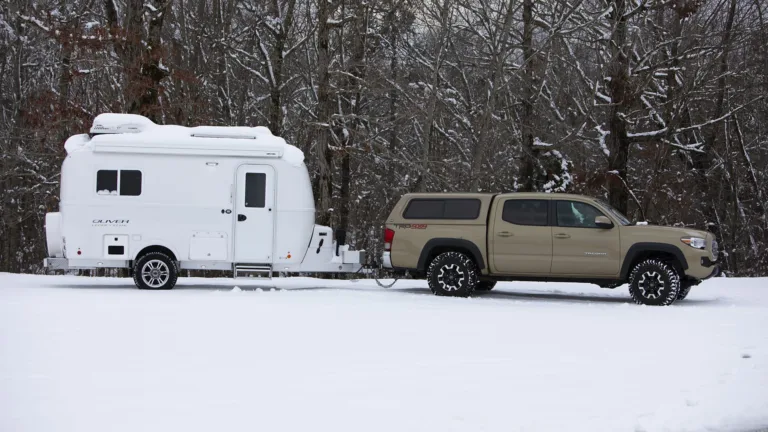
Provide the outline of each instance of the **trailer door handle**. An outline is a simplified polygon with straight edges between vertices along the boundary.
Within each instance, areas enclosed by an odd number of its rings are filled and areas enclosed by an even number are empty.
[[[557,233],[559,234],[555,234],[554,237],[560,239],[565,239],[570,238],[570,235],[563,233]]]
[[[247,219],[246,215],[242,214],[238,214],[237,219],[240,222],[245,221]]]
[[[514,234],[510,232],[506,231],[502,231],[497,233],[497,236],[503,237],[507,237],[514,236]]]

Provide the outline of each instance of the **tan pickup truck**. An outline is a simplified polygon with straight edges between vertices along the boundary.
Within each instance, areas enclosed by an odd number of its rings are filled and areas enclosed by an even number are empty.
[[[614,288],[628,282],[631,298],[640,305],[668,305],[687,296],[692,286],[719,273],[717,243],[712,233],[691,229],[635,224],[602,200],[579,195],[531,193],[490,194],[438,193],[403,195],[386,220],[383,267],[425,276],[431,289],[436,295],[467,296],[474,291],[490,291],[499,280],[565,281],[594,283],[606,288]]]

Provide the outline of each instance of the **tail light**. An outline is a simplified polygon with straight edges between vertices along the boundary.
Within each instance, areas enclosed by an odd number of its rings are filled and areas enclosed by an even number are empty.
[[[391,251],[392,243],[395,235],[395,231],[391,229],[387,228],[386,227],[384,234],[384,250],[387,251]]]

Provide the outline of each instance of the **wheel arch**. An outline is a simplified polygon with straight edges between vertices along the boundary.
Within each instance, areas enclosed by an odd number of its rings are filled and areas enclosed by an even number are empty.
[[[426,271],[427,267],[432,260],[438,255],[445,252],[459,252],[467,254],[473,260],[477,266],[478,270],[485,269],[484,259],[480,249],[474,242],[465,239],[447,238],[433,238],[428,241],[422,249],[417,266],[417,271]]]
[[[673,245],[662,243],[643,242],[634,244],[628,250],[623,261],[620,275],[622,280],[626,280],[633,267],[639,262],[651,258],[656,258],[670,262],[678,268],[678,270],[683,272],[688,269],[688,263],[682,251],[679,247]]]
[[[163,253],[167,255],[174,261],[178,262],[177,255],[169,248],[165,246],[157,244],[153,244],[143,248],[134,256],[133,260],[135,261],[139,259],[144,255],[148,253],[154,252],[158,252]]]

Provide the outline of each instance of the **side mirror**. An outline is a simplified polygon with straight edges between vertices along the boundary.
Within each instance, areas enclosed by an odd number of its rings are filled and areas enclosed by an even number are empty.
[[[613,226],[613,224],[608,217],[604,216],[596,216],[595,219],[595,224],[598,228],[607,229],[611,229]]]

